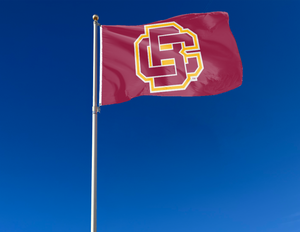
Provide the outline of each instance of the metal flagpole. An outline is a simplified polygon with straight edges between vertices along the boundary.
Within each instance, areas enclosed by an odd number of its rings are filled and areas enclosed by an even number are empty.
[[[97,88],[98,90],[97,82],[97,78],[98,70],[97,63],[98,57],[97,59],[98,53],[97,54],[98,46],[97,47],[98,40],[98,21],[99,17],[97,15],[93,15],[94,25],[93,49],[93,95],[92,118],[92,166],[91,189],[91,232],[96,232],[97,230],[97,118],[97,114],[100,108],[98,107],[97,98]]]

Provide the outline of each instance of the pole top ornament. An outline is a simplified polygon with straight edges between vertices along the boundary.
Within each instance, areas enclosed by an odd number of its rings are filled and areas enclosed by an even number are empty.
[[[94,21],[98,21],[99,20],[99,16],[95,14],[94,16],[93,14],[93,19]]]

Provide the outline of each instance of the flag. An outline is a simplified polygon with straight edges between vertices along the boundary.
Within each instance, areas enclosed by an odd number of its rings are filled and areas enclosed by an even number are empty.
[[[229,15],[225,12],[213,12],[209,13],[197,13],[177,16],[172,18],[143,25],[133,26],[110,26],[102,25],[100,31],[100,105],[106,105],[124,102],[136,97],[144,95],[169,96],[203,96],[220,94],[238,87],[242,82],[242,65],[237,45],[229,26]]]

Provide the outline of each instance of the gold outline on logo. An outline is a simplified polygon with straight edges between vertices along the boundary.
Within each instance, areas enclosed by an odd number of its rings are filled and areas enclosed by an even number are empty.
[[[136,75],[142,80],[146,83],[150,84],[150,93],[159,92],[174,91],[181,90],[185,90],[189,84],[193,81],[197,81],[197,78],[200,74],[204,68],[203,65],[202,57],[200,52],[193,52],[185,53],[188,51],[200,50],[200,48],[197,35],[189,29],[185,29],[179,25],[175,22],[170,22],[166,23],[154,24],[144,26],[145,34],[140,35],[136,41],[134,42],[135,56]],[[149,37],[149,30],[155,28],[169,27],[173,26],[178,29],[180,33],[186,33],[190,35],[193,39],[193,46],[185,46],[185,42],[182,42],[182,48],[180,53],[184,58],[185,64],[189,63],[188,62],[188,58],[195,57],[197,61],[198,67],[195,72],[191,73],[186,72],[187,78],[182,84],[178,85],[167,86],[161,87],[155,87],[154,81],[154,77],[146,77],[141,71],[140,57],[139,50],[139,45],[142,40]],[[162,66],[171,65],[175,65],[175,59],[166,59],[161,61]],[[152,61],[151,50],[150,46],[147,47],[148,55],[148,63],[149,67],[153,67]],[[160,46],[160,50],[172,50],[174,44],[164,44]]]

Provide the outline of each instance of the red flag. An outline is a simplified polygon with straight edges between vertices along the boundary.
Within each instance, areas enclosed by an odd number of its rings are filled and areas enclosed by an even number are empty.
[[[102,48],[101,54],[102,72],[102,93],[100,97],[101,105],[106,105],[124,102],[141,95],[171,96],[202,96],[219,94],[234,89],[242,84],[242,64],[236,42],[229,27],[229,18],[226,12],[213,12],[209,13],[180,15],[172,18],[144,25],[132,26],[102,26],[101,36]]]

